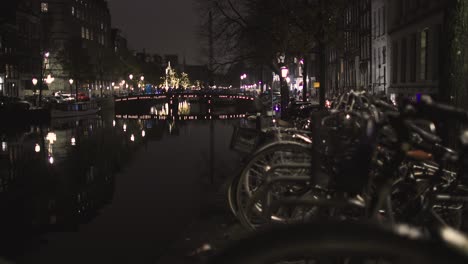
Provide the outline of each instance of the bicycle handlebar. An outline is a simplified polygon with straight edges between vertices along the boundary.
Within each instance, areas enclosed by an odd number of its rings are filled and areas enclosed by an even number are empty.
[[[445,104],[439,103],[434,102],[429,96],[423,96],[420,103],[418,105],[418,109],[424,113],[430,116],[439,115],[441,114],[444,118],[449,118],[456,119],[465,123],[468,123],[468,112],[462,109]]]

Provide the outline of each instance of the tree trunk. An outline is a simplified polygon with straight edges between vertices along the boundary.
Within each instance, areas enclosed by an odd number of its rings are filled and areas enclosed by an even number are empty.
[[[281,98],[281,118],[283,119],[287,118],[289,101],[289,88],[286,79],[284,78],[280,75],[280,80],[281,88],[280,86]]]
[[[308,97],[307,96],[308,91],[309,93],[308,84],[308,56],[306,55],[303,60],[304,64],[303,62],[303,90],[302,92],[303,102],[307,102]]]
[[[319,71],[319,79],[320,83],[319,94],[319,105],[321,110],[325,110],[325,99],[327,86],[326,73],[326,58],[325,45],[320,41],[318,45],[319,45],[319,66],[320,64]]]
[[[79,82],[77,79],[75,82],[75,94],[76,98],[75,96],[77,103],[78,101],[78,92]]]
[[[446,6],[443,28],[442,27],[443,37],[441,37],[440,54],[440,60],[441,64],[440,71],[440,90],[441,100],[448,104],[467,109],[468,92],[467,88],[468,58],[468,48],[465,46],[468,41],[468,0],[448,0]],[[449,144],[453,146],[458,143],[460,124],[458,122],[449,123],[445,124],[448,129],[446,136]]]

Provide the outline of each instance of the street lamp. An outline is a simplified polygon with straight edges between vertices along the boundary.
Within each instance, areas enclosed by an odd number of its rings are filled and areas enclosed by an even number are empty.
[[[72,86],[74,82],[74,80],[70,78],[69,80],[70,88],[70,96],[73,92],[72,91]],[[77,97],[78,97],[76,93],[76,102],[77,100],[78,102],[78,98]]]
[[[130,80],[133,80],[133,76],[134,78],[133,74],[130,74],[129,77]]]
[[[36,95],[37,97],[36,90],[36,85],[38,84],[38,80],[37,78],[33,78],[32,81],[33,86],[34,88],[33,87],[34,93],[34,102],[37,103],[37,100]]]
[[[144,81],[145,77],[143,76],[141,76],[140,80],[143,81]]]
[[[40,77],[41,81],[39,85],[39,91],[38,106],[41,106],[42,104],[42,93],[43,89],[44,75],[45,69],[46,69],[49,62],[48,57],[49,59],[50,53],[51,52],[45,51],[40,55],[42,55],[41,62],[41,75]]]
[[[244,82],[241,82],[247,78],[247,74],[244,74],[240,76],[241,81],[240,84],[240,88],[242,92],[242,86],[243,88],[242,83]]]
[[[289,71],[287,67],[286,66],[282,66],[284,67],[281,67],[281,74],[282,78],[287,78],[289,73]]]
[[[47,79],[46,77],[45,82],[49,85],[54,82],[55,78],[51,76],[53,75],[49,74],[48,73]]]

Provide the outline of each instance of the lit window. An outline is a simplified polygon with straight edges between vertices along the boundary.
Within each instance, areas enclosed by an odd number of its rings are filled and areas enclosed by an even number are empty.
[[[41,12],[43,13],[47,13],[48,11],[48,3],[41,3]]]
[[[421,32],[421,38],[420,43],[421,41],[420,50],[420,79],[422,80],[426,80],[427,76],[427,58],[428,54],[427,50],[428,44],[428,29],[426,29]]]
[[[90,33],[88,28],[86,28],[86,39],[90,40],[88,39],[90,39],[90,34],[88,33]]]
[[[76,7],[72,6],[72,14],[74,17],[75,13],[75,8]]]
[[[86,34],[85,29],[84,27],[81,27],[81,35],[84,40],[86,38]]]

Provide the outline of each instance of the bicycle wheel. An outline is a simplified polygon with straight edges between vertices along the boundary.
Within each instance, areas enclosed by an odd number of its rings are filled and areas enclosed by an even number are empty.
[[[254,212],[250,212],[247,206],[251,197],[265,181],[266,174],[272,172],[269,170],[274,170],[274,174],[283,176],[310,175],[311,153],[310,145],[288,141],[286,142],[275,142],[265,146],[255,153],[241,172],[237,189],[236,196],[238,213],[237,216],[243,226],[249,229],[254,230],[266,223],[259,215],[262,211],[262,204],[256,203],[254,207]],[[278,197],[301,195],[307,192],[308,186],[304,183],[295,184],[297,183],[283,184],[279,183],[274,186],[274,194]],[[305,166],[297,169],[279,169],[275,171],[275,167],[290,164],[301,164]],[[280,222],[284,221],[288,216],[281,216],[278,214],[272,216],[272,220]]]
[[[237,217],[238,213],[238,206],[236,196],[237,187],[239,182],[239,178],[240,178],[237,174],[236,176],[232,178],[228,187],[227,192],[227,202],[230,210],[232,214],[236,217]]]
[[[400,227],[393,230],[387,229],[368,223],[335,222],[319,223],[284,226],[264,232],[238,242],[212,259],[209,263],[216,264],[220,263],[227,264],[274,264],[293,263],[314,264],[377,263],[393,264],[410,263],[420,264],[467,263],[467,256],[439,241],[426,239],[416,231],[409,227]]]

